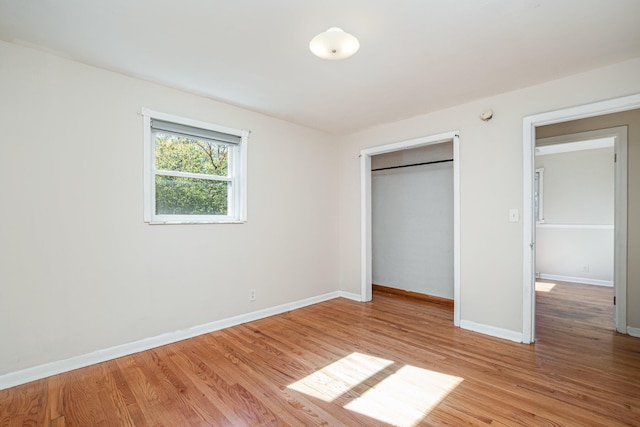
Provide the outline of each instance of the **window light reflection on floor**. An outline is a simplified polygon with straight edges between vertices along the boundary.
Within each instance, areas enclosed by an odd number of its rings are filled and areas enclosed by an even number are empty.
[[[542,282],[536,281],[535,284],[535,291],[540,292],[550,292],[556,285],[555,283],[547,282]]]
[[[346,408],[395,426],[409,427],[417,424],[454,389],[464,380],[461,378],[411,366],[404,366],[395,373],[367,391],[360,397],[345,406]]]
[[[401,427],[411,427],[416,425],[454,389],[462,382],[462,378],[408,365],[404,365],[388,360],[355,352],[288,386],[289,388],[326,401],[331,402],[348,393],[352,394],[344,408],[388,424]]]
[[[304,378],[301,380],[288,386],[288,388],[307,394],[325,401],[330,402],[348,392],[356,386],[394,363],[392,361],[371,356],[359,353],[353,353]]]

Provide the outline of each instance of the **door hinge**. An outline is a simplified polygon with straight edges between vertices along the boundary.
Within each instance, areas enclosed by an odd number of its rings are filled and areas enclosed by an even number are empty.
[[[614,163],[617,162],[617,153],[614,153]]]
[[[616,296],[614,296],[613,299],[613,305],[616,305]]]

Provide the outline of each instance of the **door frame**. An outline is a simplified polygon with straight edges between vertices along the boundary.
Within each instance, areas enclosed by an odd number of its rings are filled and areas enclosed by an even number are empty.
[[[640,94],[636,94],[619,98],[528,116],[523,119],[523,303],[522,339],[524,343],[533,343],[535,339],[535,227],[533,195],[533,185],[535,169],[535,141],[536,127],[636,109],[640,107]],[[627,166],[626,162],[618,161],[616,167],[616,208],[614,223],[615,234],[614,253],[614,281],[616,281],[616,293],[624,290],[626,298],[626,270],[627,258],[626,254],[627,218],[626,202],[624,207],[618,205],[619,192],[626,194],[626,180]],[[627,334],[626,317],[626,306],[620,308],[616,312],[617,331]],[[621,178],[618,173],[624,173],[625,177]]]
[[[453,240],[454,262],[454,326],[460,326],[460,308],[461,303],[460,292],[460,173],[459,150],[459,130],[408,140],[360,150],[361,195],[361,301],[372,301],[372,250],[371,177],[371,156],[381,154],[453,141],[453,204],[454,222],[453,226],[454,232]]]

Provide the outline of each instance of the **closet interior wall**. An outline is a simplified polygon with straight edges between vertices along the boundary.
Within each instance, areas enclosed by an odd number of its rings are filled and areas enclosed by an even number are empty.
[[[372,156],[372,262],[373,284],[453,300],[453,161],[453,146],[452,141],[418,148]]]

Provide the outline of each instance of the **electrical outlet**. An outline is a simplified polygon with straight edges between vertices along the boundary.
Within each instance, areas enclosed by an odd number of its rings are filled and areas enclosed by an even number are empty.
[[[588,264],[584,264],[586,265],[583,265],[582,271],[585,272],[589,272],[589,270],[590,266]]]
[[[249,301],[255,301],[256,299],[256,289],[251,289],[249,295]]]

